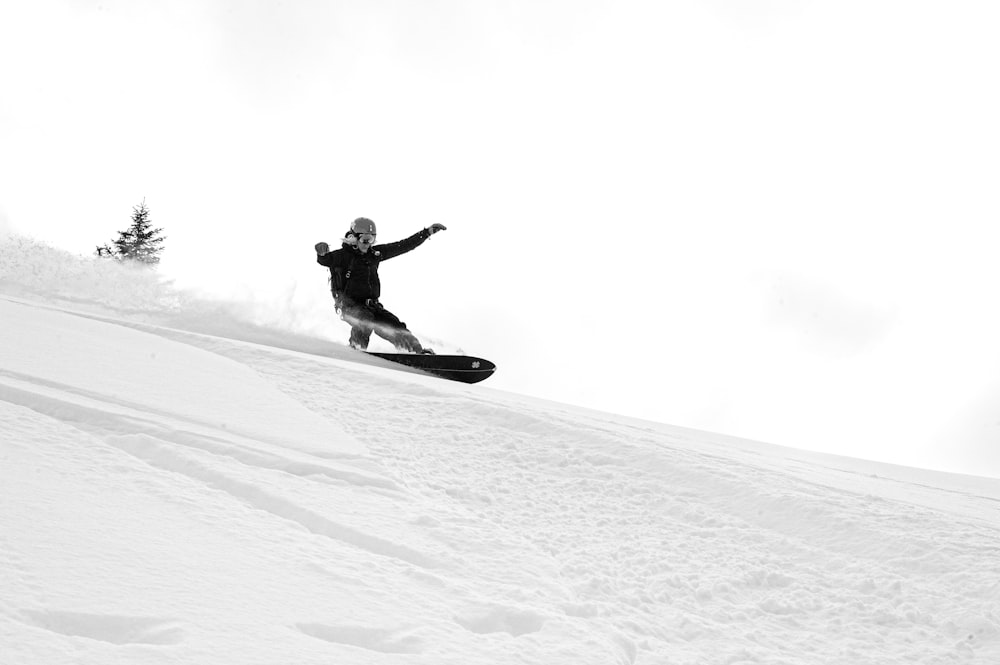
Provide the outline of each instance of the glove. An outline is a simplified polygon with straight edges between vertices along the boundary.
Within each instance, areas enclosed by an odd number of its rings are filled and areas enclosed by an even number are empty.
[[[318,255],[323,256],[329,252],[329,245],[324,242],[320,242],[315,245],[315,250]]]
[[[426,228],[431,236],[436,233],[448,229],[443,224],[435,223],[430,226]]]

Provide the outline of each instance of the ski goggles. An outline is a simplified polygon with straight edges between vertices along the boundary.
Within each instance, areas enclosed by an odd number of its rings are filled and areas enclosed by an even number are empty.
[[[375,234],[367,233],[357,234],[357,241],[360,243],[372,244],[375,240]]]

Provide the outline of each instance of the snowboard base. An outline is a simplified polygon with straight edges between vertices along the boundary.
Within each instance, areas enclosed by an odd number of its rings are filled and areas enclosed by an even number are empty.
[[[415,369],[423,371],[445,379],[472,384],[484,380],[492,375],[496,368],[495,364],[490,361],[480,358],[462,355],[447,355],[369,352],[365,351],[369,355],[377,357]]]

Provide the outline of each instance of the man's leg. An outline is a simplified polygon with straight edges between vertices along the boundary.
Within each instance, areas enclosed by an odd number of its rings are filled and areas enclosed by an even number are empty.
[[[354,349],[363,350],[367,349],[372,331],[372,328],[362,325],[352,325],[349,341],[349,345]]]
[[[368,346],[373,329],[374,322],[371,311],[367,307],[355,305],[345,307],[341,313],[341,318],[351,326],[351,331],[349,341],[349,345],[353,348],[361,350],[366,350]]]
[[[372,310],[375,326],[375,333],[393,344],[397,349],[414,353],[423,353],[424,349],[418,339],[406,328],[406,324],[389,311],[380,306]]]

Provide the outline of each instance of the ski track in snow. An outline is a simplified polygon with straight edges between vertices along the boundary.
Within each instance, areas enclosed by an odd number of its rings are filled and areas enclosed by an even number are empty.
[[[184,632],[175,622],[168,619],[122,616],[99,615],[71,612],[25,611],[23,614],[25,621],[50,632],[73,637],[83,637],[118,645],[131,644],[165,645],[178,643],[183,640]]]
[[[35,328],[8,329],[0,371],[0,663],[573,663],[640,665],[771,663],[999,663],[1000,654],[1000,484],[976,479],[946,487],[865,472],[863,465],[561,406],[352,361],[350,352],[322,358],[290,338],[282,348],[157,325],[150,315],[127,321],[118,309],[68,312],[65,304],[4,299],[0,312]],[[227,391],[252,384],[259,414],[220,394],[181,398],[170,390],[170,371],[149,382],[151,348],[200,382],[233,372]],[[77,334],[69,343],[99,349],[105,337],[134,350],[134,366],[123,372],[81,358],[76,368],[52,360],[66,348],[42,345],[45,335]],[[301,422],[293,431],[282,426],[278,395]],[[53,355],[25,361],[16,346]],[[207,362],[215,373],[197,374]]]
[[[979,646],[997,647],[1000,591],[1000,532],[996,523],[957,519],[952,514],[874,494],[840,489],[834,485],[801,479],[743,460],[691,449],[673,437],[573,415],[510,408],[466,390],[458,409],[455,390],[436,390],[432,384],[386,384],[367,375],[345,372],[317,377],[308,359],[293,359],[240,349],[228,351],[315,411],[337,421],[368,446],[406,487],[460,509],[456,516],[428,518],[442,541],[462,549],[476,571],[496,567],[497,549],[521,553],[492,583],[499,602],[492,608],[470,610],[456,620],[472,631],[502,631],[515,635],[540,629],[548,615],[568,616],[602,624],[614,636],[624,662],[636,662],[642,654],[689,652],[692,663],[719,644],[733,644],[730,662],[766,660],[771,653],[797,654],[790,662],[874,662],[870,648],[876,644],[884,662],[946,662],[971,656]],[[382,395],[374,424],[370,404],[316,399],[331,391]],[[996,516],[994,497],[971,497]],[[910,487],[927,493],[930,506],[941,489]],[[541,587],[530,581],[531,574],[550,581]]]

